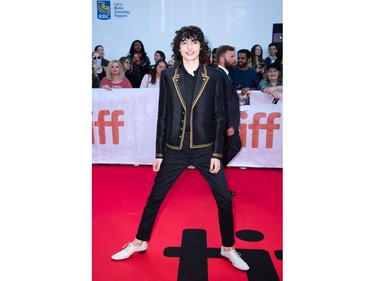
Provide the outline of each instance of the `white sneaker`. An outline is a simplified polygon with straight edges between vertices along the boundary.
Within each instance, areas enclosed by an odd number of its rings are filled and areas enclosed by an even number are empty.
[[[131,242],[123,246],[124,249],[117,253],[111,256],[113,257],[110,257],[114,260],[121,260],[129,258],[133,253],[138,252],[142,253],[146,252],[147,248],[148,248],[147,243],[146,241],[143,241],[140,246],[133,246],[133,244]]]
[[[225,251],[223,245],[221,248],[221,255],[231,261],[233,266],[240,270],[245,270],[243,271],[249,270],[249,267],[245,261],[241,258],[239,253],[233,248],[229,251]]]

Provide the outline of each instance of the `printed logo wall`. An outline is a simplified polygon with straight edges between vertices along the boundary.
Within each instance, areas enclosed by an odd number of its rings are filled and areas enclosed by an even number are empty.
[[[158,89],[115,89],[110,92],[103,89],[93,89],[92,134],[92,163],[125,164],[144,164],[151,165],[155,157],[155,145],[158,104]],[[271,98],[259,91],[252,91],[250,95],[250,106],[241,107],[240,132],[242,148],[239,154],[230,162],[228,166],[247,167],[265,167],[282,168],[282,98],[277,104],[273,104]]]

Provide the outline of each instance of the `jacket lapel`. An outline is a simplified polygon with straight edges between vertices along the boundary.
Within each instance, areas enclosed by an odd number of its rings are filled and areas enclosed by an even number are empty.
[[[172,79],[177,93],[181,103],[184,109],[186,110],[186,104],[184,99],[183,92],[180,90],[185,88],[184,81],[184,75],[183,71],[181,74],[179,67],[176,67],[175,72],[175,73]]]
[[[193,102],[192,107],[194,107],[196,103],[199,99],[200,98],[207,83],[209,79],[208,75],[207,74],[207,70],[205,65],[200,65],[199,69],[198,70],[197,79],[194,92],[193,98]]]

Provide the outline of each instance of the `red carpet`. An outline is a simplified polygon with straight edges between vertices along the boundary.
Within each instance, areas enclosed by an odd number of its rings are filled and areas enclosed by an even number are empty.
[[[124,245],[134,239],[143,208],[152,185],[155,174],[150,166],[106,165],[93,165],[92,216],[92,281],[203,281],[244,280],[261,281],[282,280],[282,170],[249,168],[245,170],[237,168],[226,168],[226,172],[229,188],[237,193],[233,198],[233,207],[235,222],[236,248],[243,258],[250,266],[250,270],[246,272],[235,269],[227,259],[220,258],[219,251],[221,244],[218,223],[216,204],[208,185],[197,170],[185,170],[167,196],[160,210],[146,254],[135,254],[127,260],[113,262],[110,257]]]

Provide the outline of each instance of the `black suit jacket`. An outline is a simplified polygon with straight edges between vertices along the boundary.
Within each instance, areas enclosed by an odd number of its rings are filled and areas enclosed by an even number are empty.
[[[223,138],[225,127],[225,108],[222,82],[223,80],[219,72],[214,68],[201,64],[197,70],[197,79],[193,96],[190,119],[190,128],[186,128],[186,113],[184,74],[179,67],[172,67],[167,69],[162,72],[160,80],[159,103],[156,142],[156,158],[162,158],[166,147],[176,150],[181,150],[186,131],[190,131],[190,148],[202,148],[212,146],[212,157],[221,159],[223,155]]]
[[[221,73],[223,81],[223,89],[225,98],[226,108],[226,124],[225,128],[226,130],[230,128],[231,127],[233,127],[235,132],[237,132],[239,127],[240,120],[240,116],[239,99],[237,92],[235,89],[228,76],[222,68],[218,67],[217,66],[217,70]]]

